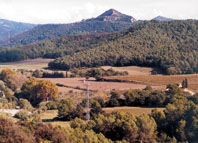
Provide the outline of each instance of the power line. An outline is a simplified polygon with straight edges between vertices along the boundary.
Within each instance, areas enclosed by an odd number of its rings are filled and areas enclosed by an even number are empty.
[[[87,86],[87,90],[86,94],[87,92],[87,96],[86,109],[86,122],[89,122],[90,118],[90,114],[89,103],[89,85],[88,81],[86,85]]]

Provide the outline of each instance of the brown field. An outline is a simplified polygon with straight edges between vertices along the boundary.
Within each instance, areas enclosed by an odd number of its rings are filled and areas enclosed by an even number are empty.
[[[138,116],[144,114],[150,114],[152,110],[156,109],[163,110],[165,109],[163,108],[149,108],[135,107],[114,107],[112,108],[103,108],[103,111],[107,112],[105,113],[110,113],[114,111],[130,112],[136,116]]]
[[[123,71],[127,71],[129,74],[130,75],[151,75],[153,70],[160,72],[161,72],[160,69],[155,68],[143,67],[133,66],[119,67],[105,66],[100,67],[103,68],[105,70],[107,70],[111,68],[116,71],[121,71],[119,72]]]
[[[92,79],[88,81],[89,85],[89,89],[95,91],[107,91],[107,92],[112,90],[116,90],[121,91],[133,89],[143,89],[147,86],[144,84],[139,84],[127,83],[109,82],[97,82],[93,79]],[[53,82],[54,83],[59,83],[70,87],[77,88],[81,88],[86,89],[86,83],[84,82],[85,78],[44,78]],[[69,89],[65,87],[60,87],[59,86],[59,90],[63,93],[67,93],[71,88]],[[155,89],[163,89],[166,87],[162,86],[151,86]],[[79,91],[78,89],[77,93]],[[74,91],[75,92],[76,88]],[[65,88],[65,91],[64,89]]]
[[[144,75],[124,76],[108,77],[104,77],[107,79],[113,79],[126,80],[138,82],[144,84],[144,83],[147,84],[151,84],[152,86],[152,84],[156,85],[154,84],[160,85],[164,85],[176,83],[178,84],[182,82],[184,79],[188,79],[189,88],[193,89],[194,90],[198,90],[198,74],[193,74],[189,75],[170,75],[172,76],[164,75]]]
[[[34,59],[22,61],[14,62],[4,63],[0,63],[0,70],[5,68],[9,68],[7,67],[14,69],[21,69],[32,70],[39,69],[43,69],[48,67],[48,63],[54,59],[47,59],[37,58],[39,59]]]

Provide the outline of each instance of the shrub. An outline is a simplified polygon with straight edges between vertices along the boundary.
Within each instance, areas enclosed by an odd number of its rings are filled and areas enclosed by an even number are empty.
[[[30,116],[29,117],[30,113],[29,112],[25,110],[23,110],[19,111],[19,112],[15,114],[15,117],[23,121],[27,121],[28,120]]]
[[[20,99],[19,104],[20,108],[23,109],[30,111],[32,111],[33,108],[29,101],[25,99]]]
[[[34,143],[34,141],[33,136],[29,135],[29,136],[17,125],[14,124],[10,119],[6,118],[0,116],[0,142],[3,143]]]
[[[36,143],[44,142],[48,141],[54,143],[66,143],[70,142],[68,140],[68,138],[65,132],[59,129],[55,128],[50,124],[44,125],[46,124],[40,123],[36,125],[35,129],[35,133],[34,135],[36,139]]]
[[[58,109],[58,103],[53,101],[49,101],[46,105],[47,109],[49,110],[53,110]]]

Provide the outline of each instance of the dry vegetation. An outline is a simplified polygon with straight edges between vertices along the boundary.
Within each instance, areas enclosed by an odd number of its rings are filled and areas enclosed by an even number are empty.
[[[111,69],[111,68],[116,71],[120,71],[121,72],[126,71],[130,74],[128,75],[151,75],[153,71],[156,71],[160,73],[161,72],[160,69],[147,67],[130,66],[123,67],[119,67],[105,66],[100,67],[103,68],[105,70]]]
[[[114,111],[120,111],[127,112],[131,112],[134,114],[132,115],[138,116],[144,114],[150,114],[153,109],[165,110],[163,109],[165,108],[150,108],[136,107],[114,107],[112,108],[103,108],[103,111],[107,112],[105,113],[110,113]]]
[[[7,67],[14,69],[23,69],[30,70],[43,69],[48,67],[48,63],[54,59],[47,59],[37,58],[39,59],[34,59],[22,61],[17,62],[1,63],[0,64],[0,70],[4,69],[5,68],[9,68]]]
[[[65,127],[70,125],[70,123],[65,121],[52,121],[53,118],[57,117],[58,113],[58,110],[48,110],[46,111],[41,114],[40,113],[40,118],[41,118],[43,122],[47,123],[51,123],[52,125],[57,126]]]

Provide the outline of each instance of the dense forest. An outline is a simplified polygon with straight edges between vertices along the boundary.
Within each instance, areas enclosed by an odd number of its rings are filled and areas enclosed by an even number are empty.
[[[133,65],[144,66],[159,67],[164,70],[168,74],[187,74],[194,73],[198,72],[198,59],[197,57],[198,51],[197,47],[198,43],[198,21],[189,20],[185,21],[180,21],[162,22],[152,21],[139,24],[119,33],[115,33],[118,35],[120,34],[123,36],[118,36],[110,41],[85,51],[78,52],[73,55],[65,56],[57,59],[49,64],[50,68],[65,69],[84,67],[93,67],[106,65],[117,66],[126,66]]]
[[[92,34],[77,36],[65,36],[42,42],[28,45],[11,48],[4,48],[0,50],[0,61],[2,62],[22,60],[29,58],[36,58],[40,57],[49,58],[58,58],[49,64],[50,69],[51,68],[68,70],[72,68],[89,67],[96,67],[105,65],[118,66],[126,66],[133,65],[155,67],[159,67],[164,70],[168,74],[179,74],[194,73],[198,72],[198,60],[197,55],[198,51],[197,47],[198,43],[198,21],[194,20],[184,20],[182,21],[171,21],[167,22],[151,21],[144,22],[133,26],[126,30],[120,32],[100,34]]]

